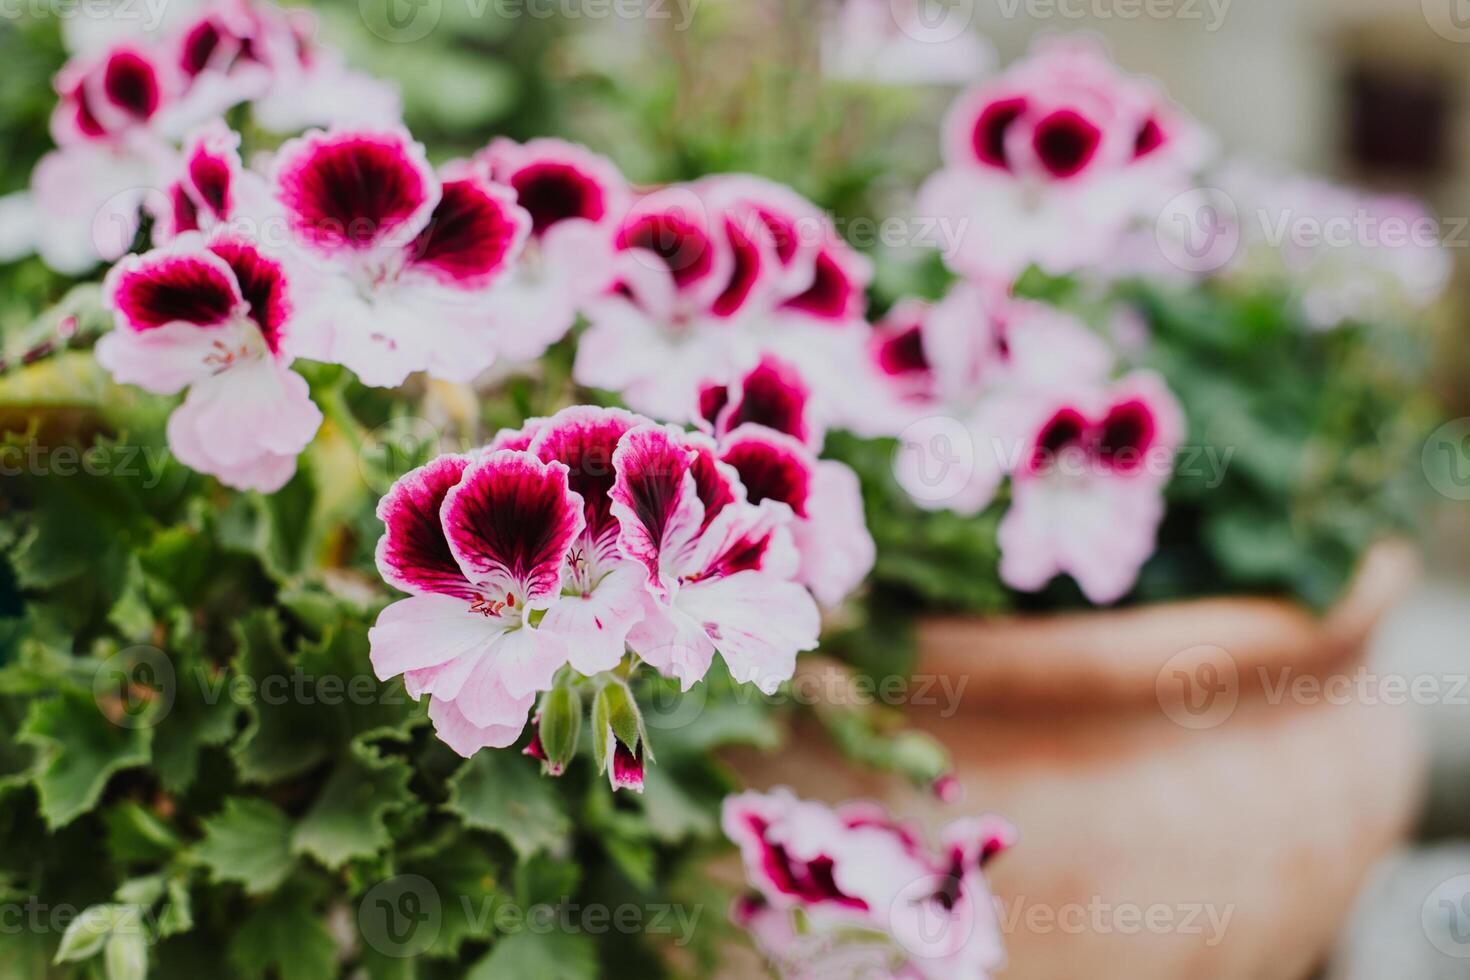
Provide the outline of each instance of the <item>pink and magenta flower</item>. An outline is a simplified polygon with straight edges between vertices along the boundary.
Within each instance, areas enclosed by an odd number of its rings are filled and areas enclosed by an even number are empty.
[[[1069,574],[1093,604],[1112,603],[1127,593],[1154,549],[1157,529],[1164,513],[1163,487],[1172,472],[1175,450],[1183,436],[1183,417],[1177,402],[1157,375],[1137,371],[1115,383],[1041,403],[1032,412],[1033,430],[1012,480],[1012,502],[998,529],[1001,579],[1013,588],[1035,592],[1058,574]]]
[[[876,546],[867,528],[860,483],[855,473],[842,462],[817,459],[810,449],[792,437],[757,424],[745,423],[726,435],[720,442],[720,459],[735,470],[745,488],[748,502],[755,504],[776,500],[791,509],[791,535],[799,556],[797,580],[808,587],[822,606],[834,607],[859,586],[871,570],[876,559]]]
[[[814,450],[820,448],[824,434],[821,424],[810,410],[811,393],[809,385],[794,366],[768,354],[733,384],[706,382],[699,390],[699,419],[719,439],[746,423],[761,425],[794,438]]]
[[[630,406],[656,417],[683,423],[699,418],[700,385],[755,364],[771,353],[797,366],[809,382],[819,415],[862,430],[872,407],[864,395],[872,383],[864,348],[868,329],[863,317],[870,264],[837,236],[829,218],[789,189],[754,177],[723,175],[654,191],[637,200],[622,219],[615,237],[617,273],[613,289],[586,309],[591,325],[579,345],[575,376],[582,383],[619,392]]]
[[[410,596],[386,607],[369,635],[373,665],[381,678],[402,675],[410,695],[430,697],[430,715],[444,741],[464,755],[517,741],[537,692],[548,690],[563,667],[589,677],[617,668],[628,650],[689,686],[705,674],[717,649],[737,676],[771,690],[792,674],[796,652],[815,646],[819,616],[810,595],[798,583],[789,506],[776,501],[750,505],[735,469],[722,462],[706,437],[661,427],[623,410],[576,406],[502,435],[477,455],[445,455],[401,478],[378,505],[385,528],[376,557],[383,579]],[[633,788],[641,769],[641,749],[610,754],[613,785]]]
[[[239,154],[240,136],[217,119],[197,130],[185,141],[174,179],[167,184],[160,199],[149,202],[154,213],[154,243],[165,244],[181,233],[230,227],[243,236],[258,237],[275,211],[267,183],[257,174],[245,168]]]
[[[400,129],[315,131],[286,144],[277,156],[274,190],[300,254],[316,269],[311,290],[303,299],[304,354],[350,367],[366,385],[396,386],[415,370],[455,381],[468,381],[491,364],[496,354],[489,314],[489,287],[512,268],[532,223],[507,188],[492,184],[469,167],[457,168],[442,181],[429,167],[422,147]]]
[[[668,427],[643,425],[626,433],[613,458],[616,477],[611,491],[612,511],[620,524],[619,544],[624,554],[643,565],[647,588],[644,619],[633,630],[628,642],[656,669],[679,680],[686,690],[703,676],[719,651],[734,678],[771,693],[794,673],[796,653],[815,648],[821,619],[811,596],[796,580],[800,561],[790,533],[791,509],[774,499],[751,504],[735,470],[717,458],[715,445],[704,437]]]
[[[499,351],[510,361],[521,362],[532,360],[569,331],[582,307],[611,288],[615,276],[613,240],[617,224],[627,208],[630,194],[622,175],[611,162],[578,145],[546,137],[521,144],[498,138],[480,157],[493,180],[512,189],[517,202],[530,216],[531,230],[524,254],[497,290],[495,308]]]
[[[104,287],[106,302],[115,312],[116,328],[97,343],[97,359],[117,381],[136,384],[160,395],[189,389],[183,402],[170,417],[167,429],[170,449],[185,464],[235,487],[272,491],[283,485],[295,471],[296,459],[317,431],[322,416],[310,399],[305,380],[289,369],[288,334],[294,327],[294,296],[280,263],[262,254],[251,243],[222,234],[206,239],[198,233],[186,233],[168,247],[122,260],[110,273]]]
[[[943,134],[944,167],[930,178],[920,193],[919,208],[925,215],[952,221],[960,232],[946,249],[946,260],[958,271],[971,277],[1009,281],[1033,263],[1052,274],[1063,274],[1105,260],[1134,219],[1153,219],[1162,203],[1189,186],[1189,178],[1209,153],[1209,140],[1149,82],[1122,74],[1093,39],[1051,36],[1038,41],[1028,57],[966,93],[949,111]]]
[[[499,450],[477,457],[446,455],[401,477],[379,504],[378,515],[387,528],[377,547],[377,565],[385,580],[411,595],[386,607],[369,633],[371,663],[381,679],[401,675],[411,696],[430,695],[429,714],[441,739],[465,757],[486,746],[505,747],[518,740],[537,692],[547,690],[569,653],[562,639],[536,622],[560,598],[565,556],[584,528],[583,499],[569,487],[567,466],[558,462],[546,463],[525,452]]]
[[[942,483],[933,485],[932,473],[949,447],[918,446],[921,451],[900,453],[894,473],[920,506],[974,515],[988,506],[1013,466],[1024,437],[1027,406],[1046,393],[1100,383],[1112,369],[1113,355],[1105,342],[1074,317],[1044,304],[1014,299],[991,287],[962,283],[932,308],[903,303],[896,309],[905,319],[884,326],[887,338],[878,333],[874,353],[889,391],[885,410],[902,425],[929,418],[951,419],[955,437],[968,443],[961,458],[968,469],[948,474]]]
[[[851,801],[835,808],[797,798],[780,787],[768,793],[748,792],[726,798],[722,810],[722,830],[740,849],[747,878],[756,893],[737,902],[734,912],[737,923],[747,926],[763,952],[779,963],[808,959],[814,951],[824,963],[849,963],[852,958],[883,964],[889,975],[927,980],[984,979],[1005,963],[996,908],[984,876],[984,867],[1015,840],[1008,822],[994,816],[963,818],[943,828],[940,848],[930,848],[917,827],[893,819],[880,805]],[[798,911],[805,918],[805,931],[784,927]]]

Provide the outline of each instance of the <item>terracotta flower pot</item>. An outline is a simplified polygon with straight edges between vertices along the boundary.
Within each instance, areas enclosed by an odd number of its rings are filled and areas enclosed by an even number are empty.
[[[1375,549],[1344,601],[1322,618],[1283,601],[1260,598],[1207,599],[1121,610],[996,620],[934,619],[920,625],[917,678],[936,677],[958,696],[911,711],[912,720],[951,749],[964,800],[952,807],[839,762],[819,731],[798,732],[788,752],[739,766],[758,786],[785,784],[816,799],[881,796],[899,813],[917,814],[936,824],[966,811],[999,811],[1018,825],[1020,844],[993,863],[991,875],[1010,957],[1004,980],[1303,980],[1325,957],[1368,867],[1411,827],[1421,794],[1424,755],[1401,689],[1393,678],[1375,678],[1362,659],[1372,626],[1414,577],[1416,562],[1406,547]]]

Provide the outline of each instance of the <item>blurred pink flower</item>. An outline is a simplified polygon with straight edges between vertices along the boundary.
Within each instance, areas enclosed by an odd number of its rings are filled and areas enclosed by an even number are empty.
[[[1029,56],[966,93],[952,106],[943,129],[944,167],[930,178],[919,193],[918,208],[926,216],[947,218],[962,230],[944,256],[955,270],[968,276],[1008,282],[1033,263],[1050,274],[1063,274],[1103,261],[1130,223],[1142,217],[1152,221],[1162,203],[1189,186],[1189,175],[1203,163],[1210,144],[1201,131],[1168,102],[1153,82],[1120,73],[1097,42],[1085,37],[1047,37],[1036,41]]]
[[[986,978],[1005,963],[999,924],[983,871],[985,864],[1014,841],[1014,831],[1006,821],[994,816],[963,818],[943,828],[939,849],[929,847],[916,827],[895,820],[878,804],[851,801],[835,808],[799,799],[780,787],[767,794],[748,792],[726,798],[722,810],[722,828],[741,851],[748,880],[758,894],[738,901],[733,913],[784,976],[834,975],[812,971],[856,963],[887,972],[861,974],[938,980]],[[793,911],[805,916],[805,930],[791,929]]]

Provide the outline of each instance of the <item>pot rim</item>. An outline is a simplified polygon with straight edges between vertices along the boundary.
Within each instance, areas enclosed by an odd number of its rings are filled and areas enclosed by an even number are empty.
[[[1398,539],[1382,541],[1367,550],[1345,594],[1323,615],[1288,599],[1263,596],[1221,596],[1153,603],[1136,607],[1006,616],[988,619],[958,615],[927,616],[918,622],[916,674],[949,679],[963,707],[1013,711],[1052,707],[1093,709],[1157,703],[1160,679],[1171,669],[1191,669],[1206,659],[1235,671],[1241,693],[1260,689],[1263,678],[1327,673],[1359,658],[1374,625],[1400,600],[1419,576],[1419,552],[1408,542]]]

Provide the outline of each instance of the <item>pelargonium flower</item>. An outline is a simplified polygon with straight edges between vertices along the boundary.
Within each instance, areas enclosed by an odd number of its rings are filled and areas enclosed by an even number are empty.
[[[785,503],[792,511],[792,535],[801,559],[798,577],[824,606],[836,606],[863,581],[875,563],[876,547],[866,525],[860,484],[855,473],[843,463],[817,459],[824,432],[809,407],[810,388],[795,367],[769,354],[731,385],[706,384],[700,391],[701,423],[716,435],[721,459],[737,470],[751,504],[770,499]]]
[[[518,255],[532,224],[530,216],[515,203],[511,190],[488,182],[471,167],[452,167],[442,180],[430,169],[422,146],[401,129],[375,130],[340,129],[328,132],[314,131],[283,146],[276,159],[274,191],[300,254],[319,271],[310,280],[313,289],[302,298],[303,354],[350,367],[366,385],[396,386],[415,370],[450,380],[468,381],[494,361],[493,330],[489,320],[489,287],[507,272]]]
[[[569,662],[580,672],[589,676],[613,668],[623,659],[628,632],[642,616],[644,569],[619,551],[619,526],[610,495],[616,475],[612,459],[623,436],[647,420],[617,408],[571,407],[536,423],[527,450],[541,461],[566,466],[570,489],[584,501],[584,528],[573,544],[562,570],[562,598],[547,611],[542,627],[566,638]]]
[[[746,423],[726,435],[720,442],[720,459],[735,470],[745,488],[748,502],[758,504],[771,499],[785,504],[792,511],[791,534],[799,556],[797,580],[808,587],[823,606],[836,606],[866,578],[876,560],[876,547],[866,525],[861,488],[856,474],[842,462],[818,459],[805,445],[785,434],[757,424]]]
[[[685,423],[698,417],[698,385],[735,367],[747,367],[769,352],[797,365],[810,382],[822,415],[861,429],[869,408],[859,395],[868,385],[863,312],[870,265],[837,236],[829,218],[787,188],[744,175],[723,175],[659,189],[635,201],[623,218],[615,236],[617,279],[613,291],[587,307],[591,325],[580,341],[575,371],[578,382],[619,392],[630,406],[659,418]]]
[[[1132,587],[1143,564],[1154,551],[1156,534],[1164,509],[1162,489],[1171,474],[1174,452],[1183,435],[1183,413],[1162,380],[1149,372],[1136,372],[1111,385],[1058,397],[1032,413],[1034,433],[1025,444],[1025,453],[1012,478],[1012,504],[998,527],[1001,578],[1011,587],[1027,591],[1038,590],[1057,574],[1070,574],[1091,602],[1104,605],[1120,598]]]
[[[930,303],[907,297],[895,304],[888,314],[875,324],[870,340],[870,353],[875,367],[888,394],[902,405],[923,405],[937,398],[935,371],[925,347],[925,324],[930,315]]]
[[[411,697],[430,696],[429,714],[442,741],[466,757],[485,746],[505,747],[518,740],[537,692],[549,689],[556,671],[568,661],[568,645],[542,619],[561,597],[563,569],[569,549],[585,527],[583,498],[569,488],[567,467],[559,462],[547,463],[524,451],[498,450],[478,457],[445,455],[401,477],[379,503],[378,514],[386,529],[377,546],[377,565],[385,580],[411,595],[386,607],[369,633],[371,663],[381,680],[402,674]]]
[[[909,319],[900,327],[890,320],[873,349],[873,356],[890,389],[885,411],[901,425],[936,417],[953,420],[956,432],[970,443],[953,473],[936,467],[954,464],[946,456],[958,447],[918,447],[921,451],[900,453],[895,474],[921,507],[974,515],[988,506],[1007,474],[1013,469],[1025,437],[1026,407],[1046,393],[1102,382],[1112,368],[1113,356],[1106,343],[1074,317],[1042,303],[1013,299],[990,287],[961,283],[932,308],[902,304],[897,308]]]
[[[811,394],[809,386],[795,366],[768,354],[731,384],[708,381],[699,389],[699,420],[719,439],[747,422],[761,425],[792,437],[814,450],[822,445],[824,433],[820,420],[813,417],[810,407]]]
[[[796,652],[816,644],[818,617],[812,598],[794,580],[796,560],[790,539],[791,512],[783,503],[749,504],[735,470],[718,460],[707,438],[666,429],[620,409],[577,406],[498,435],[491,446],[475,454],[442,456],[400,478],[378,505],[386,529],[377,547],[377,564],[385,580],[410,596],[385,608],[369,635],[373,666],[382,679],[401,674],[412,697],[430,696],[430,714],[443,741],[465,756],[485,746],[504,747],[518,740],[537,693],[548,690],[564,666],[589,678],[618,667],[629,649],[656,668],[692,684],[708,669],[714,649],[720,650],[736,675],[756,679],[769,690],[792,674]],[[626,759],[611,754],[613,785],[637,789],[642,736]]]
[[[170,246],[124,259],[111,270],[104,285],[105,302],[115,311],[116,328],[97,343],[96,357],[115,379],[166,395],[188,388],[184,402],[171,414],[166,431],[172,453],[187,465],[235,487],[275,491],[295,473],[296,457],[316,433],[323,416],[311,401],[304,379],[289,369],[291,357],[286,341],[294,326],[294,296],[281,265],[240,238],[185,233]]]
[[[306,10],[285,11],[262,0],[215,0],[184,20],[167,15],[156,30],[144,30],[139,21],[80,18],[65,21],[62,32],[74,54],[54,80],[59,99],[51,118],[51,132],[59,148],[44,155],[33,171],[29,189],[0,199],[0,257],[9,259],[35,252],[51,267],[67,274],[83,274],[99,261],[114,261],[127,252],[136,237],[145,203],[156,216],[170,210],[150,202],[153,189],[171,186],[177,178],[176,145],[185,134],[243,102],[250,102],[256,122],[277,132],[296,132],[306,125],[391,124],[399,119],[398,97],[391,85],[343,69],[339,55],[314,43],[315,17]]]
[[[246,93],[196,89],[173,63],[145,45],[122,40],[95,55],[80,56],[69,61],[57,75],[55,84],[59,99],[51,118],[51,134],[59,147],[102,141],[117,142],[136,137],[177,138],[186,130],[238,102]]]
[[[748,880],[758,894],[737,904],[736,920],[753,926],[761,949],[780,962],[807,953],[814,937],[828,941],[820,954],[824,964],[842,958],[846,944],[856,942],[855,954],[865,961],[886,962],[893,976],[945,980],[988,976],[1004,963],[999,924],[983,872],[985,865],[1014,841],[1014,831],[1006,821],[994,816],[959,819],[942,830],[940,850],[929,849],[916,827],[893,819],[880,805],[853,801],[834,808],[800,799],[780,787],[766,794],[749,792],[726,798],[722,808],[722,829],[740,849]],[[808,942],[799,942],[780,922],[800,910],[808,925]]]
[[[610,161],[580,146],[557,139],[541,138],[522,144],[506,139],[495,139],[480,158],[495,182],[512,188],[518,204],[531,216],[531,230],[524,253],[496,292],[497,346],[503,356],[512,361],[532,361],[569,331],[582,307],[611,288],[614,276],[613,235],[628,204],[629,192],[623,176]]]
[[[629,643],[656,669],[679,680],[686,690],[704,676],[718,650],[737,681],[753,683],[768,695],[794,673],[796,653],[816,647],[821,618],[810,594],[795,580],[800,560],[792,540],[790,507],[773,499],[753,505],[733,468],[717,459],[715,445],[706,438],[667,426],[643,425],[626,433],[614,456],[615,479],[611,492],[612,512],[620,524],[619,545],[624,554],[644,565],[648,595],[643,620],[630,632]]]
[[[1028,57],[963,95],[950,110],[944,127],[944,166],[922,188],[917,205],[923,214],[955,220],[959,231],[945,258],[962,275],[1009,281],[1034,262],[1048,273],[1063,274],[1103,260],[1134,218],[1155,216],[1159,204],[1187,188],[1189,173],[1201,165],[1210,145],[1197,128],[1162,96],[1154,83],[1122,74],[1091,39],[1049,37],[1037,41]]]
[[[180,82],[168,65],[143,46],[122,42],[70,61],[54,79],[59,98],[51,118],[51,131],[58,148],[45,154],[33,170],[29,190],[10,197],[5,218],[5,238],[13,240],[12,254],[36,251],[50,267],[69,274],[83,274],[101,259],[112,261],[128,252],[140,226],[140,209],[158,172],[171,158],[169,139],[206,116],[182,104]]]
[[[244,167],[239,151],[240,137],[220,120],[215,120],[198,129],[185,140],[174,180],[168,183],[161,198],[153,202],[155,243],[163,244],[182,233],[192,231],[211,231],[222,226],[231,226],[238,234],[259,236],[274,210],[268,186],[262,177]]]
[[[246,93],[256,123],[276,133],[294,133],[311,126],[383,126],[397,123],[401,116],[399,97],[394,85],[346,68],[339,53],[318,43],[316,14],[303,8],[284,9],[258,0],[219,0],[208,5],[172,36],[169,53],[179,69],[195,87],[224,86]]]

